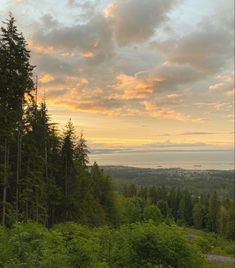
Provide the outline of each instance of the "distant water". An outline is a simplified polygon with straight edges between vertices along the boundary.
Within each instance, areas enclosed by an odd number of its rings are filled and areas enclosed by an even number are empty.
[[[120,152],[92,154],[90,156],[90,161],[97,161],[99,165],[117,165],[137,167],[146,168],[172,168],[195,169],[201,169],[203,170],[208,169],[225,170],[229,170],[234,169],[234,150],[215,150],[213,151],[171,151],[149,152],[128,152],[122,153]]]

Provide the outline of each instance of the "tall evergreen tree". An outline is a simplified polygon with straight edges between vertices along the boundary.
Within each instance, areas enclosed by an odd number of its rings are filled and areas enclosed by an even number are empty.
[[[89,163],[89,159],[88,154],[90,153],[85,139],[83,133],[81,133],[81,134],[78,141],[75,146],[74,151],[74,156],[78,165],[83,168],[86,169],[87,169]]]
[[[4,157],[4,169],[3,198],[3,204],[2,223],[5,224],[6,210],[5,206],[7,198],[7,174],[6,170],[8,166],[6,162],[9,157],[13,158],[13,164],[16,183],[15,184],[15,203],[16,217],[18,217],[19,197],[19,182],[21,170],[21,148],[23,125],[23,108],[27,101],[27,99],[34,87],[33,79],[32,78],[34,66],[31,65],[29,61],[30,57],[30,52],[26,49],[27,45],[22,33],[19,33],[15,23],[15,19],[10,15],[9,19],[4,23],[6,27],[1,27],[0,40],[0,121],[3,122],[3,129],[0,134],[1,135],[0,139],[1,147],[4,147],[5,155],[8,153],[11,154],[9,150],[10,137],[14,137],[17,145],[16,148],[15,157],[12,155],[8,157]]]

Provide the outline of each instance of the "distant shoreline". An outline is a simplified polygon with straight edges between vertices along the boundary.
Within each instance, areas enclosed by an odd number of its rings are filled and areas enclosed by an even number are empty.
[[[175,167],[170,168],[162,167],[141,167],[125,165],[101,165],[100,167],[104,169],[116,168],[117,169],[136,169],[147,170],[172,171],[176,171],[201,172],[235,172],[235,168],[231,169],[200,169]]]
[[[230,150],[224,150],[226,151],[219,150],[221,151],[179,151],[149,152],[128,152],[117,152],[102,154],[90,154],[90,158],[91,162],[96,161],[102,166],[124,166],[140,168],[165,169],[172,169],[199,170],[235,170],[234,157],[234,151]]]

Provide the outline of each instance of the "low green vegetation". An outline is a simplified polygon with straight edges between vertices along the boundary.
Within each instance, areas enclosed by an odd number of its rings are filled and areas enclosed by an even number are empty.
[[[229,263],[222,266],[218,263],[211,263],[206,260],[207,254],[215,254],[233,256],[234,245],[232,241],[225,240],[214,234],[210,234],[200,231],[188,228],[178,227],[175,225],[157,224],[150,220],[140,223],[135,223],[122,225],[116,228],[111,228],[107,226],[96,228],[91,228],[70,222],[60,224],[55,226],[49,230],[42,225],[30,222],[24,223],[17,223],[10,229],[0,227],[0,267],[9,268],[23,267],[30,268],[44,267],[47,268],[69,268],[77,267],[92,268],[101,267],[106,268],[110,267],[115,268],[142,268],[146,267],[159,268],[171,268],[226,267],[233,267]]]
[[[195,268],[200,267],[203,261],[201,254],[197,247],[189,243],[186,233],[182,229],[175,226],[159,225],[157,226],[150,222],[125,225],[115,229],[111,229],[107,227],[93,229],[73,223],[60,224],[55,226],[49,231],[41,225],[30,223],[17,223],[9,231],[1,227],[0,243],[1,247],[0,260],[0,265],[6,268],[11,267],[27,267],[31,268],[35,267],[95,267],[131,267],[135,268],[152,267],[176,267]]]

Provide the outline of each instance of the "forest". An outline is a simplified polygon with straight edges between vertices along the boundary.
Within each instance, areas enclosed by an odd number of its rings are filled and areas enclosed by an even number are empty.
[[[231,256],[235,232],[234,227],[235,207],[234,200],[228,195],[221,196],[216,193],[202,192],[196,194],[189,189],[168,185],[140,185],[132,183],[116,188],[110,176],[96,163],[89,163],[89,147],[81,130],[78,134],[70,119],[62,131],[58,125],[50,120],[45,97],[39,101],[37,83],[34,77],[34,67],[30,62],[30,52],[27,48],[27,42],[18,30],[14,19],[11,15],[3,24],[0,35],[0,200],[0,215],[1,219],[0,236],[0,267],[131,267],[204,267],[205,261],[204,255],[214,249],[219,247],[216,241],[222,241],[227,245],[225,250],[227,255]]]
[[[105,171],[112,176],[112,179],[118,189],[122,189],[125,184],[134,184],[139,186],[143,186],[147,187],[152,186],[163,186],[183,188],[187,190],[196,195],[203,193],[208,194],[206,193],[212,194],[215,192],[221,197],[225,197],[234,198],[234,170],[192,170],[176,168],[167,169],[161,168],[156,169],[150,168],[140,168],[124,166],[101,166]]]

